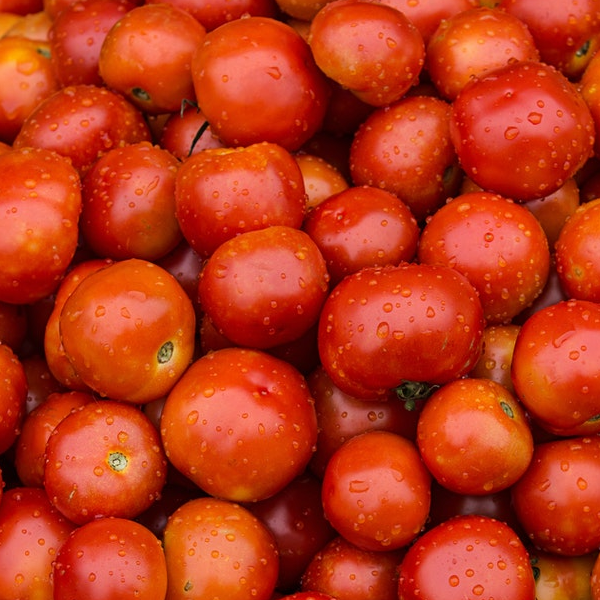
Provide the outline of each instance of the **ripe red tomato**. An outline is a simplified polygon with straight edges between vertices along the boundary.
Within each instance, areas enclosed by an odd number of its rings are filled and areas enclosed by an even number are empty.
[[[3,375],[0,381],[0,454],[6,452],[13,444],[18,437],[22,423],[26,413],[27,386],[28,387],[26,374],[21,361],[17,354],[8,345],[0,344],[0,371]]]
[[[537,311],[524,322],[515,343],[512,362],[512,379],[516,394],[530,415],[544,429],[557,435],[580,435],[600,432],[600,375],[597,368],[600,360],[600,304],[582,300],[569,300],[560,302]]]
[[[326,77],[315,64],[308,44],[291,26],[272,18],[256,16],[236,20],[223,24],[207,34],[203,44],[199,45],[192,61],[192,74],[198,105],[207,118],[212,130],[229,146],[247,145],[265,141],[276,143],[289,150],[297,150],[320,128],[326,111],[329,93],[329,87]]]
[[[109,400],[86,403],[60,420],[49,436],[46,447],[44,474],[44,487],[53,505],[70,520],[80,525],[100,517],[112,516],[133,518],[148,508],[158,497],[166,481],[166,471],[167,463],[158,432],[154,426],[138,407]]]
[[[515,511],[524,531],[536,548],[559,555],[578,556],[597,550],[600,543],[600,524],[596,516],[600,510],[600,437],[595,435],[588,437],[572,437],[537,444],[528,470],[511,489],[512,499]]]
[[[220,332],[235,344],[265,349],[298,339],[316,324],[323,304],[328,294],[328,275],[324,258],[313,240],[304,231],[287,226],[275,225],[262,229],[244,232],[220,245],[209,258],[200,274],[199,297],[201,306]]]
[[[163,396],[173,387],[192,359],[195,347],[196,322],[194,309],[190,299],[176,279],[164,269],[153,263],[139,259],[129,259],[113,263],[84,277],[66,299],[59,317],[59,328],[65,354],[83,383],[103,396],[136,404],[142,404]]]
[[[279,564],[275,540],[267,527],[247,509],[237,504],[216,498],[199,498],[187,502],[175,511],[168,521],[164,533],[164,549],[167,563],[168,579],[167,600],[185,600],[191,598],[221,598],[229,600],[269,600],[274,590],[278,574]]]
[[[588,106],[576,88],[558,71],[549,65],[535,61],[520,61],[491,71],[472,81],[463,88],[453,103],[450,133],[464,172],[482,188],[516,200],[530,200],[546,196],[554,192],[586,162],[593,150],[595,138],[594,122]]]
[[[336,167],[321,157],[304,152],[300,152],[293,155],[301,171],[307,197],[306,206],[307,209],[313,208],[329,197],[348,188],[349,184],[345,178]]]
[[[392,551],[404,547],[414,540],[425,525],[430,506],[431,475],[422,462],[415,444],[402,436],[386,431],[369,431],[355,436],[346,442],[333,454],[326,467],[322,485],[322,499],[325,515],[338,533],[351,543],[364,550],[373,551]]]
[[[334,383],[347,394],[366,398],[383,395],[407,382],[445,383],[468,373],[480,358],[484,325],[483,310],[475,289],[461,273],[450,267],[406,263],[395,267],[367,268],[348,276],[337,285],[326,300],[320,316],[318,345],[322,364]]]
[[[149,529],[134,521],[120,518],[100,518],[83,525],[74,530],[60,548],[56,556],[52,571],[54,590],[54,600],[74,600],[80,598],[91,600],[124,600],[134,598],[141,600],[164,600],[167,587],[167,572],[165,556],[160,542]]]
[[[466,598],[498,598],[509,597],[513,600],[535,600],[535,582],[527,550],[514,531],[506,524],[491,518],[477,515],[466,515],[453,518],[438,525],[421,536],[416,543],[409,548],[400,566],[399,585],[399,600],[415,599],[426,600],[462,600]]]
[[[167,397],[161,416],[161,437],[168,458],[175,467],[209,494],[235,501],[255,501],[274,495],[303,472],[311,457],[317,439],[317,421],[313,402],[303,376],[291,365],[264,352],[242,348],[225,348],[205,355],[192,364]]]

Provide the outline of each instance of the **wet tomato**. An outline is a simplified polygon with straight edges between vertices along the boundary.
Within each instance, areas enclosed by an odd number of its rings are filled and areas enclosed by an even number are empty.
[[[21,426],[25,415],[28,383],[25,370],[18,355],[8,346],[0,343],[0,369],[3,374],[0,385],[0,454],[6,452],[13,444],[20,434]]]

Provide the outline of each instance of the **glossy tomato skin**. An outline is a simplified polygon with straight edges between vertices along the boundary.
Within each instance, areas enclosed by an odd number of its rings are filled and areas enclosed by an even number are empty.
[[[599,558],[596,550],[587,554],[575,557],[558,555],[551,553],[536,551],[532,552],[531,560],[536,578],[536,600],[569,600],[573,598],[580,598],[584,600],[593,600],[592,586],[594,566]]]
[[[365,398],[383,395],[407,381],[427,382],[431,384],[442,384],[468,373],[480,357],[484,325],[483,310],[475,289],[461,273],[449,267],[405,263],[398,266],[378,268],[366,268],[347,277],[335,287],[325,302],[319,321],[319,352],[322,364],[334,383],[346,393]]]
[[[314,449],[317,435],[317,424],[313,402],[303,376],[289,364],[261,351],[243,348],[225,348],[205,355],[192,364],[167,397],[161,416],[161,437],[169,460],[175,467],[209,494],[234,501],[255,501],[269,497],[281,490],[305,469]]]
[[[192,73],[197,100],[212,129],[227,145],[235,146],[267,141],[279,144],[289,150],[298,150],[321,126],[328,103],[329,86],[324,74],[316,66],[308,45],[292,27],[274,19],[265,17],[248,17],[227,23],[208,33],[203,44],[199,46],[192,60]]]
[[[17,304],[30,304],[50,295],[58,286],[76,251],[78,239],[78,221],[81,209],[80,179],[77,172],[68,160],[52,151],[40,148],[15,149],[0,156],[0,177],[3,183],[3,191],[1,200],[3,236],[0,244],[3,260],[0,269],[0,300]]]
[[[304,152],[298,152],[293,155],[301,171],[307,197],[306,206],[307,209],[314,208],[324,200],[330,196],[349,188],[349,184],[345,178],[336,167],[321,157]]]
[[[600,527],[596,518],[600,505],[600,489],[599,466],[600,438],[596,435],[588,437],[578,436],[536,444],[532,461],[526,473],[511,489],[513,505],[521,525],[534,546],[542,550],[565,556],[579,556],[598,549],[600,535]]]
[[[549,65],[536,61],[520,61],[491,71],[465,86],[454,101],[450,126],[451,137],[465,173],[483,188],[516,200],[526,201],[546,196],[554,192],[586,162],[593,150],[595,138],[594,124],[590,110],[581,95],[565,76]]]
[[[460,600],[479,597],[492,598],[509,597],[514,600],[535,600],[535,582],[527,550],[514,531],[506,524],[491,518],[477,515],[467,515],[453,518],[438,525],[421,536],[417,542],[409,548],[401,564],[398,589],[400,600],[418,599],[425,600]]]
[[[22,423],[26,413],[26,404],[28,384],[26,374],[21,360],[15,352],[8,346],[0,343],[0,369],[3,374],[0,384],[0,454],[6,452],[13,444],[18,437]]]
[[[150,530],[132,520],[110,517],[95,520],[79,527],[72,532],[59,550],[53,568],[54,600],[75,600],[82,597],[91,600],[102,600],[108,598],[115,600],[124,600],[134,597],[143,600],[164,600],[167,586],[167,573],[165,556],[159,541]]]
[[[597,367],[600,354],[600,308],[598,304],[582,300],[569,300],[560,302],[537,311],[523,323],[514,347],[511,376],[516,394],[530,415],[545,430],[558,435],[575,435],[597,433],[600,429],[597,417],[600,413],[599,396],[600,378]]]
[[[351,543],[366,551],[391,551],[400,549],[414,540],[424,527],[430,508],[431,475],[422,462],[415,444],[402,436],[386,431],[369,431],[353,437],[342,445],[329,460],[323,477],[322,490],[322,499],[325,515],[338,533]]]

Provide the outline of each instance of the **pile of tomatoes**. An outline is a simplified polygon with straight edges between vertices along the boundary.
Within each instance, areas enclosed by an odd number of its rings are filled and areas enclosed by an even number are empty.
[[[600,0],[48,0],[0,0],[0,599],[5,600],[364,600],[565,600],[600,600]]]

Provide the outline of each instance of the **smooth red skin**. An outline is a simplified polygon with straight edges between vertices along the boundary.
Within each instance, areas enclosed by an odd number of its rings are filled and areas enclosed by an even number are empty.
[[[380,396],[407,381],[427,382],[431,384],[443,384],[468,373],[480,357],[484,325],[483,310],[475,290],[464,276],[450,267],[406,263],[396,267],[366,268],[342,280],[329,295],[322,310],[319,325],[319,352],[323,366],[332,380],[342,391],[360,398]]]
[[[354,135],[350,150],[349,163],[352,180],[355,185],[367,185],[381,188],[398,196],[411,210],[417,221],[422,222],[426,216],[436,211],[448,198],[457,192],[460,181],[457,156],[450,137],[450,128],[451,107],[446,101],[433,96],[407,96],[389,107],[376,110],[361,125]]]
[[[420,406],[419,402],[414,410],[409,410],[391,393],[386,398],[360,399],[344,393],[335,385],[320,364],[306,377],[311,394],[314,399],[319,429],[316,450],[310,461],[310,468],[319,478],[323,477],[327,464],[332,455],[344,442],[361,433],[371,430],[384,430],[392,432],[412,440],[416,439],[416,430]]]
[[[289,150],[297,150],[321,128],[328,102],[329,85],[325,76],[315,64],[308,44],[292,27],[274,19],[265,17],[250,17],[232,21],[208,33],[203,44],[199,46],[192,60],[192,74],[198,104],[210,123],[213,132],[229,146],[244,146],[263,141],[277,143]]]
[[[539,60],[540,57],[532,36],[525,24],[513,15],[488,7],[480,6],[453,15],[442,21],[432,36],[427,46],[427,70],[436,88],[444,98],[452,101],[469,80],[495,68],[502,67],[514,60]]]
[[[272,497],[247,505],[248,509],[264,523],[273,533],[278,547],[280,568],[276,588],[281,591],[292,591],[299,588],[301,577],[317,552],[321,550],[337,534],[325,517],[321,501],[321,481],[311,474],[306,472],[295,479]]]
[[[507,323],[535,300],[542,291],[548,278],[550,263],[550,251],[545,233],[538,220],[525,207],[500,196],[484,192],[471,192],[457,196],[432,215],[424,227],[419,241],[418,258],[422,264],[439,264],[454,268],[466,276],[477,291],[484,310],[484,315],[488,324],[498,324]]]
[[[416,543],[409,548],[401,564],[398,590],[400,600],[418,599],[425,600],[460,600],[477,597],[496,598],[509,597],[514,600],[535,600],[535,582],[526,548],[511,528],[500,521],[479,515],[467,515],[451,519],[426,532]]]
[[[300,152],[293,155],[301,171],[307,197],[306,204],[307,210],[313,208],[329,197],[348,188],[349,183],[336,167],[321,157],[303,152]]]
[[[594,567],[598,560],[598,553],[596,550],[584,555],[575,557],[567,557],[533,550],[531,558],[533,567],[536,574],[536,600],[570,600],[578,597],[590,600],[598,597],[598,590],[596,580],[594,576]]]
[[[534,546],[542,550],[565,556],[578,556],[596,550],[600,542],[600,526],[596,518],[600,505],[600,469],[599,465],[600,451],[600,439],[596,436],[586,437],[578,436],[537,444],[530,467],[524,475],[511,489],[513,506],[521,525]]]
[[[70,520],[80,525],[101,517],[113,516],[131,519],[143,512],[158,498],[166,480],[167,463],[157,430],[141,410],[131,405],[110,400],[104,400],[99,402],[88,403],[63,418],[55,427],[47,441],[44,475],[44,487],[53,505]],[[110,462],[113,452],[126,456],[127,464],[115,470]]]
[[[25,415],[28,384],[25,371],[19,356],[8,346],[0,344],[0,371],[3,375],[0,381],[0,454],[6,452],[13,444],[18,437],[21,425]]]
[[[600,124],[600,87],[598,84],[600,77],[600,54],[596,53],[587,66],[580,79],[579,86],[582,95],[592,114],[597,131]],[[594,159],[600,158],[600,136],[597,135],[595,139],[594,152]]]
[[[397,434],[385,431],[368,431],[352,438],[336,451],[327,464],[322,483],[322,501],[326,517],[340,535],[353,544],[366,551],[394,551],[411,543],[424,528],[429,511],[430,501],[431,475],[420,459],[417,447],[413,442]]]
[[[98,65],[101,45],[109,29],[129,11],[137,5],[133,0],[86,0],[72,2],[52,20],[48,35],[51,52],[50,56],[57,79],[62,86],[82,84],[102,85],[103,81],[99,73]]]
[[[491,71],[465,85],[453,103],[450,124],[450,134],[464,172],[482,188],[512,199],[525,201],[544,197],[556,191],[583,166],[592,153],[595,139],[594,122],[589,108],[574,86],[559,72],[547,64],[535,61],[522,61]]]
[[[302,589],[329,594],[333,597],[348,600],[362,600],[368,597],[384,600],[398,600],[397,589],[397,569],[404,554],[404,550],[390,551],[367,551],[359,549],[339,535],[314,555],[302,578]]]
[[[316,64],[331,79],[350,90],[366,103],[375,106],[385,106],[400,99],[418,79],[425,60],[425,46],[420,32],[404,13],[384,4],[377,4],[361,1],[335,0],[324,5],[312,19],[308,39]]]
[[[299,228],[303,220],[307,201],[302,173],[293,156],[284,148],[277,144],[262,142],[245,147],[208,149],[183,161],[177,173],[175,191],[175,212],[185,239],[202,258],[208,257],[223,243],[241,233],[276,225]]]
[[[572,214],[561,230],[557,241],[555,254],[556,268],[561,287],[567,297],[596,302],[600,302],[600,262],[597,258],[600,254],[600,198],[583,204]]]
[[[200,498],[187,502],[175,511],[167,523],[164,533],[164,546],[169,577],[167,595],[167,600],[183,600],[190,597],[199,598],[221,597],[230,600],[244,600],[251,597],[257,600],[269,600],[274,590],[278,575],[279,565],[275,540],[267,527],[247,509],[237,504],[216,498]]]
[[[600,424],[596,418],[600,411],[600,377],[597,367],[600,354],[600,305],[582,300],[567,300],[536,311],[523,324],[514,348],[511,374],[516,394],[532,418],[545,430],[560,435],[592,434],[600,431]]]
[[[75,526],[52,507],[43,489],[19,486],[4,491],[0,505],[0,595],[5,598],[53,598],[52,564],[59,549]]]
[[[225,348],[205,355],[193,363],[168,395],[161,415],[161,438],[169,461],[181,472],[209,494],[237,502],[257,501],[275,494],[303,472],[311,457],[317,436],[317,423],[313,402],[303,376],[291,365],[264,352],[242,348]]]
[[[33,147],[52,150],[70,159],[73,166],[82,174],[93,164],[98,157],[110,149],[130,143],[151,140],[150,130],[141,112],[120,95],[103,87],[81,84],[62,88],[40,103],[25,120],[13,143],[14,148]]]
[[[118,518],[102,518],[83,525],[74,530],[59,550],[53,569],[54,600],[73,600],[77,598],[85,598],[91,600],[102,600],[108,597],[114,600],[124,600],[134,597],[143,600],[164,600],[167,587],[167,574],[166,561],[160,542],[152,532],[142,525],[131,520]]]
[[[345,276],[358,271],[362,268],[392,265],[410,261],[415,257],[420,231],[416,221],[407,205],[395,195],[379,188],[367,186],[354,186],[330,196],[307,213],[302,228],[316,243],[326,261],[332,286],[338,284]]]
[[[178,245],[183,238],[175,212],[175,181],[180,162],[170,152],[148,142],[142,142],[111,149],[98,159],[86,173],[82,181],[82,212],[80,218],[80,232],[86,244],[97,256],[119,260],[134,258],[156,261],[164,257]]]
[[[69,161],[53,152],[42,148],[23,148],[0,155],[0,176],[3,186],[0,208],[2,215],[2,237],[0,241],[0,249],[3,259],[0,269],[0,300],[16,304],[30,304],[50,295],[56,288],[74,256],[78,239],[77,223],[81,207],[80,181],[77,173]]]
[[[263,229],[245,232],[223,243],[208,259],[200,275],[199,292],[200,304],[220,332],[237,345],[266,349],[298,339],[317,323],[321,309],[329,291],[328,284],[329,277],[324,259],[315,243],[305,232],[291,227],[274,225]]]

